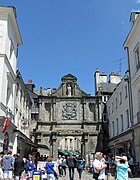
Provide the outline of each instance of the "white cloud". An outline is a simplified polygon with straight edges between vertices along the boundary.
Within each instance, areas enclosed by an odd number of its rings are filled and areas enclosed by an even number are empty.
[[[140,12],[140,9],[135,10],[137,9],[132,9],[131,12]],[[140,0],[139,0],[139,4],[140,2]]]
[[[136,0],[137,3],[140,3],[140,0]]]

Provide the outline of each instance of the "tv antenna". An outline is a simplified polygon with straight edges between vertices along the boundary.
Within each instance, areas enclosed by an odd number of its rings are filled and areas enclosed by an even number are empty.
[[[122,71],[122,63],[123,65],[122,60],[126,58],[125,57],[123,57],[115,61],[119,62],[119,72],[121,75]]]

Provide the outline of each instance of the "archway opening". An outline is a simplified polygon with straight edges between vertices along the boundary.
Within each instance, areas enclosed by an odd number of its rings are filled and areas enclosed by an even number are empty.
[[[76,154],[81,154],[81,142],[78,138],[71,136],[67,136],[63,138],[62,138],[60,142],[59,140],[58,149],[58,155],[63,155],[68,156],[69,154],[78,155]]]

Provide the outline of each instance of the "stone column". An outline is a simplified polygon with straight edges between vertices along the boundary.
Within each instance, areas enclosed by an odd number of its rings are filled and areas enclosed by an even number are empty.
[[[54,160],[56,160],[58,156],[58,145],[56,145],[57,143],[56,144],[57,137],[55,136],[57,136],[56,132],[52,132],[51,135],[50,146],[51,144],[51,156],[52,156]]]
[[[86,112],[85,107],[86,109],[86,103],[84,99],[83,100],[83,121],[86,121]]]
[[[52,117],[54,122],[55,120],[56,122],[56,102],[54,98],[53,101],[53,105],[52,103],[53,109],[53,117]]]
[[[39,119],[42,119],[42,102],[40,102],[39,105]]]

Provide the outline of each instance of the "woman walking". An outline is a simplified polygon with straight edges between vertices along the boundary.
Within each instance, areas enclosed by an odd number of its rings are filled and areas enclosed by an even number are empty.
[[[131,169],[129,168],[128,161],[126,156],[115,156],[116,166],[117,176],[116,180],[128,180],[128,172],[131,172]]]
[[[79,180],[81,180],[82,173],[85,166],[85,162],[81,156],[80,155],[77,159],[76,157],[76,165],[79,176]]]

